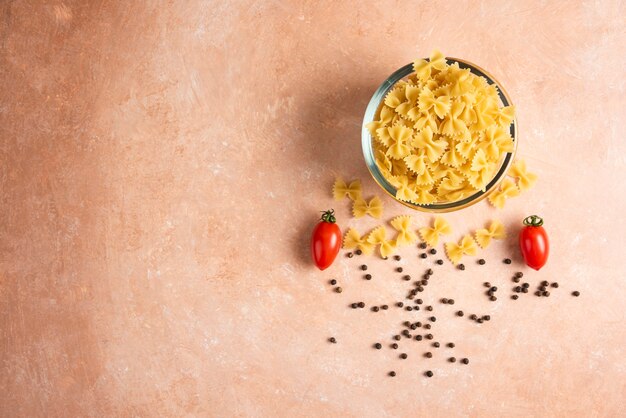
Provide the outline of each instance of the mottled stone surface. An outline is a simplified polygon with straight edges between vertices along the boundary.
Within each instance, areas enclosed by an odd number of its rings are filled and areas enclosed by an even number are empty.
[[[333,416],[616,417],[626,401],[624,249],[626,187],[621,178],[626,168],[624,3],[618,1],[326,2],[296,1],[5,1],[0,4],[0,417],[110,416],[323,417]],[[536,187],[498,211],[484,203],[448,216],[457,239],[496,216],[506,224],[511,237],[484,252],[486,267],[469,262],[462,273],[447,264],[438,269],[423,297],[439,319],[431,331],[443,345],[425,360],[426,342],[402,341],[400,351],[371,349],[376,341],[387,346],[405,318],[425,316],[393,309],[377,313],[348,309],[348,303],[390,304],[402,297],[407,286],[393,270],[396,261],[368,260],[374,280],[362,281],[358,259],[340,258],[332,268],[320,273],[309,262],[308,237],[321,209],[335,206],[341,227],[356,226],[362,231],[378,223],[370,219],[350,220],[348,202],[333,203],[329,191],[335,175],[362,179],[367,197],[378,193],[386,204],[385,218],[410,211],[385,197],[370,178],[360,155],[360,123],[368,98],[388,73],[435,48],[485,67],[503,83],[518,108],[520,154],[541,178]],[[553,247],[549,264],[538,273],[522,267],[514,239],[521,219],[532,212],[545,216]],[[510,275],[520,269],[532,285],[544,279],[561,283],[550,298],[509,299]],[[416,248],[405,248],[401,265],[415,277],[433,262],[419,260]],[[483,326],[453,317],[456,309],[492,316]],[[487,279],[500,288],[498,302],[488,302],[480,284]],[[470,365],[446,363],[448,355],[471,358]],[[344,293],[334,294],[327,283],[332,277],[340,281]],[[434,302],[443,296],[456,299],[454,308]],[[426,224],[431,216],[414,213],[417,224]],[[514,253],[511,267],[500,261]],[[430,380],[422,376],[426,369],[436,373]],[[442,346],[454,340],[454,351]]]

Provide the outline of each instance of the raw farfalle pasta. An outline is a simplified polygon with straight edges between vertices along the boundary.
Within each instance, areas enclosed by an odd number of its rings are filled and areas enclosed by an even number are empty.
[[[480,229],[476,230],[474,236],[476,241],[480,247],[484,249],[488,247],[492,239],[500,240],[505,238],[506,236],[504,225],[498,220],[493,220],[488,228]]]
[[[500,167],[503,156],[514,150],[514,142],[509,133],[510,126],[514,119],[515,111],[512,106],[501,107],[498,89],[484,78],[474,74],[468,69],[460,68],[458,63],[449,65],[441,52],[435,50],[428,60],[419,59],[414,62],[414,74],[396,84],[384,99],[376,119],[367,125],[372,137],[376,162],[382,174],[396,189],[396,199],[423,205],[456,201],[465,198],[485,189]]]
[[[424,242],[431,247],[435,247],[437,245],[440,235],[446,235],[452,233],[452,228],[444,218],[440,217],[436,217],[433,223],[433,227],[421,227],[418,231],[421,237]]]
[[[360,218],[366,215],[370,215],[371,217],[379,219],[382,215],[383,211],[383,203],[379,197],[375,196],[368,202],[361,198],[360,197],[353,202],[353,216],[356,218]]]
[[[350,228],[347,232],[344,237],[343,244],[343,249],[360,249],[363,253],[367,255],[372,254],[374,249],[374,245],[368,242],[365,236],[361,237],[359,233],[353,228]]]
[[[516,185],[514,181],[508,178],[505,178],[498,189],[494,191],[489,194],[488,199],[491,204],[497,208],[501,209],[504,207],[506,200],[513,197],[518,196],[520,192]]]
[[[461,259],[464,255],[468,255],[472,256],[476,254],[477,250],[476,244],[470,235],[465,235],[462,239],[459,244],[453,242],[449,242],[445,244],[445,250],[448,257],[453,264],[458,264]]]
[[[361,184],[359,180],[352,181],[348,186],[341,178],[337,178],[334,184],[333,189],[333,193],[334,199],[338,201],[343,199],[347,195],[351,200],[355,201],[361,197]]]
[[[517,160],[512,166],[508,173],[508,175],[517,179],[517,185],[520,191],[525,191],[533,186],[537,179],[537,175],[527,171],[526,165],[525,161],[521,160]]]
[[[388,240],[386,236],[386,228],[381,225],[373,230],[367,237],[367,242],[375,246],[378,245],[380,254],[383,258],[387,257],[392,254],[395,250],[396,246],[396,242],[393,240]]]
[[[412,229],[412,217],[407,215],[399,216],[393,219],[390,223],[393,228],[397,231],[397,235],[395,241],[398,246],[409,245],[413,243],[417,240],[417,235]]]

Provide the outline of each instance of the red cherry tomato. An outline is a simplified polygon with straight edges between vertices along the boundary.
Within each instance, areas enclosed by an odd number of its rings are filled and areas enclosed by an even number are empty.
[[[314,229],[312,234],[311,245],[312,257],[316,265],[320,270],[324,270],[332,264],[336,257],[341,247],[342,241],[342,237],[340,229],[336,224],[336,220],[334,214],[334,210],[324,211],[321,220]]]
[[[544,266],[547,261],[549,253],[549,243],[547,234],[543,226],[543,219],[535,214],[524,219],[523,224],[526,226],[520,231],[519,242],[520,248],[524,259],[527,265],[536,270]]]

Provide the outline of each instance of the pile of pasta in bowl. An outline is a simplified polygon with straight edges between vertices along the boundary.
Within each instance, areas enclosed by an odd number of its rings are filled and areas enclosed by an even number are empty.
[[[396,199],[420,205],[455,202],[484,190],[500,169],[504,155],[514,151],[514,140],[509,133],[514,117],[514,106],[501,106],[497,86],[455,63],[449,64],[440,52],[434,51],[428,60],[420,59],[413,63],[414,73],[396,83],[386,95],[373,121],[366,125],[372,137],[374,156],[377,167],[388,182],[396,188]]]

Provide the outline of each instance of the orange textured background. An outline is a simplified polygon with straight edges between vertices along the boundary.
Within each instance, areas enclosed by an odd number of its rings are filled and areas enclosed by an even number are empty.
[[[624,249],[626,186],[621,177],[626,171],[625,57],[624,4],[618,1],[325,2],[309,1],[3,1],[0,13],[0,417],[113,416],[319,417],[337,416],[448,416],[567,417],[619,416],[626,399]],[[519,154],[541,178],[536,187],[497,211],[485,202],[448,216],[456,239],[496,216],[506,224],[511,237],[482,253],[489,263],[480,268],[469,260],[467,271],[457,272],[448,264],[438,269],[423,298],[434,305],[438,321],[432,330],[439,342],[455,341],[456,350],[436,349],[434,359],[424,360],[425,343],[402,342],[408,360],[398,360],[399,351],[371,349],[373,342],[387,343],[408,315],[397,309],[377,313],[347,309],[349,302],[392,303],[407,292],[391,261],[368,260],[374,280],[362,281],[358,259],[341,258],[328,270],[320,273],[309,262],[308,237],[320,210],[335,205],[341,227],[371,228],[377,221],[350,219],[348,202],[333,203],[329,193],[334,177],[362,178],[366,196],[380,194],[386,206],[384,219],[409,211],[383,195],[368,175],[360,152],[360,122],[371,93],[392,71],[435,48],[486,67],[503,83],[518,108]],[[538,273],[528,271],[515,254],[512,267],[499,261],[514,252],[519,220],[534,211],[545,216],[554,249],[547,267]],[[508,299],[511,273],[521,269],[532,285],[543,279],[561,283],[550,298]],[[402,266],[417,277],[433,261],[417,259],[415,247],[402,249]],[[491,322],[480,325],[454,317],[455,309],[492,315]],[[487,279],[501,288],[498,302],[487,302],[481,283]],[[472,359],[469,366],[445,363],[451,353]],[[337,278],[345,291],[333,294],[327,281]],[[454,297],[454,308],[434,303],[441,297]],[[415,212],[415,222],[424,226],[432,217]],[[429,368],[436,373],[431,380],[421,374]],[[577,299],[569,295],[575,288],[583,294]],[[339,344],[326,343],[334,335]]]

